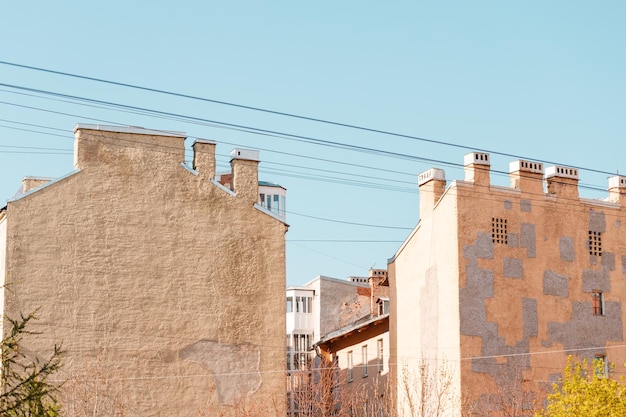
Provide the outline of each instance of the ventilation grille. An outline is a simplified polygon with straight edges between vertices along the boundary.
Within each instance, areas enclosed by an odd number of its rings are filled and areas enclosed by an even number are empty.
[[[602,249],[601,232],[589,231],[588,234],[588,240],[589,254],[596,256],[602,256]]]
[[[499,218],[492,218],[492,239],[493,243],[500,244],[508,244],[507,233],[507,220]]]

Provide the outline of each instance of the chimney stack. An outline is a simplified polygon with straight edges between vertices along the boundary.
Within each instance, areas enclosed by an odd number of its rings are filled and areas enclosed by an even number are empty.
[[[518,189],[524,192],[538,194],[543,194],[543,180],[544,168],[542,163],[523,160],[517,160],[519,161],[514,161],[509,164],[509,172],[511,187]]]
[[[428,215],[434,208],[434,206],[445,191],[446,183],[444,170],[436,168],[432,168],[418,175],[418,179],[420,204],[420,217],[422,218]]]
[[[626,205],[626,176],[615,176],[609,177],[609,189],[608,187],[609,195],[609,201],[613,202],[618,203],[622,206]]]
[[[578,190],[578,170],[574,168],[559,166],[553,166],[546,168],[545,176],[547,181],[547,190],[549,194],[554,194],[559,197],[576,199],[579,197]]]
[[[490,159],[488,153],[472,152],[464,156],[464,161],[465,181],[474,183],[476,185],[489,187],[490,183]]]
[[[193,169],[197,171],[202,176],[209,179],[214,179],[216,171],[215,154],[216,143],[213,141],[201,139],[196,139],[192,145],[193,151]]]
[[[252,205],[258,201],[258,175],[259,151],[255,150],[236,148],[231,151],[232,189],[239,197],[249,200]]]

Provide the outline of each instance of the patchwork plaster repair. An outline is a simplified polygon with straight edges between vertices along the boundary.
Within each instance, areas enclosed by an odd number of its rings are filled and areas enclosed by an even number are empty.
[[[604,346],[611,341],[623,341],[622,307],[620,302],[605,302],[605,315],[591,315],[592,307],[591,302],[573,302],[571,319],[564,323],[551,322],[547,323],[549,340],[543,345],[549,347],[555,342],[563,345],[568,354],[574,354],[588,357],[592,357],[596,354],[604,353]],[[595,350],[589,347],[596,347]]]
[[[505,378],[502,372],[502,363],[498,362],[495,356],[511,355],[529,352],[529,337],[536,336],[538,327],[537,318],[537,301],[530,298],[521,299],[524,338],[513,345],[508,345],[504,337],[500,336],[498,331],[499,327],[498,323],[487,321],[486,299],[494,297],[494,271],[479,267],[478,258],[493,259],[493,242],[488,234],[479,232],[474,245],[468,245],[464,247],[464,258],[469,261],[466,267],[466,286],[460,289],[459,295],[460,315],[460,331],[462,335],[482,337],[480,357],[472,359],[472,372],[487,373],[496,378]],[[529,367],[529,360],[528,355],[506,357],[507,364],[525,369]],[[522,278],[520,272],[521,262],[512,262],[512,272]],[[489,237],[488,244],[485,235]]]
[[[546,295],[550,295],[562,297],[567,297],[569,294],[569,281],[568,277],[564,275],[560,275],[550,270],[545,270],[543,278],[543,293]]]
[[[509,278],[523,278],[523,263],[522,259],[504,257],[503,262],[503,276]]]
[[[573,262],[575,257],[574,253],[575,255],[573,240],[571,237],[559,237],[559,249],[560,259],[567,262]]]
[[[520,229],[520,233],[521,247],[526,248],[527,250],[527,258],[534,258],[536,255],[536,240],[535,225],[533,224],[522,223]]]
[[[199,363],[213,375],[220,404],[230,406],[251,396],[260,389],[262,378],[259,368],[261,352],[259,347],[250,344],[232,345],[210,340],[200,340],[182,349],[178,354],[181,359]],[[241,378],[241,374],[245,374],[246,378]]]

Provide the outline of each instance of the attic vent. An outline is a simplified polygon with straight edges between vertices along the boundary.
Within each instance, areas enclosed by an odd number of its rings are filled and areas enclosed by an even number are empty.
[[[504,244],[508,244],[507,233],[507,220],[499,218],[492,218],[492,239],[493,243]]]

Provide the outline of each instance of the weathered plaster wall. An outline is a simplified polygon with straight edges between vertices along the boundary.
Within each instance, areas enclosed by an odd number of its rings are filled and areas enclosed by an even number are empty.
[[[76,173],[8,204],[6,278],[11,292],[4,305],[8,315],[40,309],[35,330],[42,334],[25,340],[29,349],[46,354],[55,343],[62,342],[66,353],[61,378],[72,378],[98,360],[104,363],[108,378],[114,379],[133,408],[131,414],[145,416],[193,416],[209,402],[228,406],[241,394],[256,402],[282,401],[286,389],[283,377],[285,351],[283,346],[285,323],[285,224],[252,206],[254,201],[227,192],[212,183],[199,165],[197,175],[180,165],[184,158],[183,137],[78,129],[76,136]],[[242,176],[251,169],[245,161]],[[242,192],[247,198],[254,191],[246,190]]]
[[[321,277],[315,284],[316,290],[316,302],[319,306],[319,315],[320,319],[314,339],[317,340],[332,331],[336,330],[353,322],[369,314],[370,312],[370,305],[371,289],[367,286],[353,283],[346,281],[325,277]]]
[[[520,372],[524,380],[538,386],[544,385],[563,370],[568,353],[580,358],[606,355],[611,362],[622,363],[626,360],[626,350],[618,346],[623,344],[624,313],[621,305],[626,283],[623,268],[616,269],[616,257],[623,257],[626,251],[621,228],[626,212],[618,206],[578,199],[570,189],[565,195],[546,195],[499,187],[487,187],[459,181],[453,193],[449,190],[448,195],[458,195],[458,221],[459,250],[462,255],[459,279],[459,291],[463,397],[484,404],[512,380],[511,375]],[[493,218],[507,220],[507,243],[494,243],[491,235]],[[588,231],[600,232],[602,237],[602,256],[589,255]],[[591,291],[604,291],[605,303],[604,315],[593,315]]]

